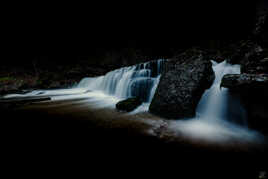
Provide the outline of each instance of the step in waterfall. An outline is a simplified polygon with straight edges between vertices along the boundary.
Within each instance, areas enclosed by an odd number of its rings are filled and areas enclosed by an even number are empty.
[[[115,96],[120,99],[125,99],[131,97],[139,97],[145,103],[135,111],[137,112],[148,111],[148,108],[157,88],[163,67],[164,60],[157,60],[128,67],[124,67],[110,72],[103,76],[94,78],[84,78],[76,87],[94,91],[100,91],[107,95]],[[206,90],[202,97],[196,110],[196,115],[198,119],[215,121],[216,120],[229,121],[238,124],[246,126],[246,114],[236,97],[229,94],[228,89],[220,87],[222,77],[226,74],[240,74],[240,66],[228,64],[226,61],[219,63],[212,61],[213,67],[212,65],[216,77],[210,89]]]
[[[110,100],[113,103],[119,102],[117,101],[125,99],[132,97],[138,97],[148,106],[142,111],[146,111],[153,97],[159,81],[161,74],[163,70],[165,60],[161,59],[152,61],[118,69],[107,73],[106,75],[98,77],[87,77],[81,80],[78,85],[70,89],[43,90],[35,90],[31,92],[24,94],[12,94],[4,96],[4,98],[14,98],[38,96],[48,96],[52,98],[52,100],[65,100],[78,98],[82,98],[95,97],[101,100]],[[107,104],[103,101],[103,104]]]
[[[221,80],[225,74],[240,74],[240,65],[233,65],[229,64],[225,61],[219,63],[212,61],[213,67],[214,72],[216,77],[211,87],[207,89],[201,98],[197,107],[196,112],[196,117],[191,119],[171,121],[170,124],[169,129],[187,140],[207,142],[208,143],[213,142],[211,143],[226,144],[235,145],[238,141],[241,143],[255,143],[262,144],[265,139],[262,135],[255,131],[248,128],[247,123],[246,112],[243,108],[238,98],[230,94],[226,88],[221,88],[220,86]]]
[[[221,88],[220,85],[222,79],[225,74],[240,74],[240,65],[233,65],[229,64],[225,61],[218,63],[212,61],[213,67],[214,72],[216,77],[210,89],[206,90],[201,99],[199,103],[196,112],[197,119],[198,118],[209,120],[225,120],[246,126],[247,125],[246,120],[246,113],[239,101],[236,97],[231,95],[226,88]]]
[[[163,69],[164,60],[160,59],[161,60],[146,62],[148,63],[143,63],[129,67],[125,67],[112,71],[108,73],[104,76],[93,78],[85,78],[78,84],[77,88],[85,88],[89,90],[94,90],[101,91],[108,95],[114,96],[121,99],[124,99],[132,97],[138,97],[144,102],[149,102],[151,101],[159,81],[160,76]]]

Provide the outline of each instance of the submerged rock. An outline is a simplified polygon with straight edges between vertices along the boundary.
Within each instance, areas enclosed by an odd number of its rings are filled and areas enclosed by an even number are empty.
[[[197,50],[193,49],[195,50],[190,50],[180,55],[171,61],[167,62],[164,74],[162,75],[157,89],[154,97],[149,108],[150,112],[157,115],[161,116],[161,117],[177,119],[180,118],[189,118],[195,116],[195,110],[201,97],[205,90],[209,88],[212,84],[215,78],[215,75],[212,68],[212,64],[202,51]]]
[[[132,111],[142,104],[142,102],[139,98],[133,97],[135,98],[129,98],[125,100],[121,101],[116,104],[116,108],[121,111],[125,111],[128,112]]]

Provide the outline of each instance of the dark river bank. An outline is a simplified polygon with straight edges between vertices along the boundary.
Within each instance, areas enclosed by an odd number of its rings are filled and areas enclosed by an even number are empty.
[[[133,176],[158,176],[162,175],[166,177],[175,176],[179,178],[187,178],[196,177],[200,178],[207,177],[216,178],[220,177],[237,178],[258,178],[259,172],[265,170],[267,166],[267,151],[264,145],[241,144],[237,142],[230,142],[230,145],[220,145],[213,143],[206,143],[191,141],[181,136],[173,136],[166,128],[169,124],[164,120],[145,113],[145,114],[128,115],[118,112],[113,109],[109,109],[101,108],[92,110],[86,99],[75,99],[77,100],[51,101],[28,105],[12,109],[1,110],[1,119],[3,135],[3,140],[2,144],[5,167],[16,173],[41,176],[49,173],[53,171],[68,173],[76,169],[82,170],[90,175],[97,174],[100,176],[104,175],[109,177],[118,176],[126,178]],[[149,123],[147,119],[152,119]]]

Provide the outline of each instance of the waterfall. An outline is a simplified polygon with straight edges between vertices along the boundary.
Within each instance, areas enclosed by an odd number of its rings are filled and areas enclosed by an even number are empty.
[[[240,65],[229,65],[226,61],[219,63],[212,61],[214,70],[216,77],[213,84],[210,89],[206,90],[198,104],[196,111],[196,117],[191,119],[183,120],[171,120],[167,121],[147,114],[143,115],[142,112],[147,112],[158,85],[164,65],[165,60],[158,60],[127,67],[121,68],[110,72],[103,76],[92,78],[84,78],[76,87],[69,89],[45,90],[36,90],[26,94],[11,94],[3,97],[6,98],[12,98],[40,96],[46,96],[50,97],[52,101],[62,101],[59,103],[53,103],[53,106],[59,106],[63,107],[71,105],[78,106],[82,109],[87,108],[103,111],[109,108],[114,109],[116,103],[122,99],[136,96],[143,100],[143,104],[127,115],[132,115],[131,119],[136,119],[135,114],[140,113],[137,119],[153,126],[157,125],[156,129],[163,127],[158,125],[158,121],[165,121],[164,129],[170,132],[169,136],[179,136],[179,141],[187,140],[195,142],[206,143],[226,144],[235,145],[238,143],[263,143],[264,137],[257,132],[247,128],[245,111],[241,106],[238,99],[228,93],[228,89],[220,87],[222,77],[226,74],[240,74]],[[154,130],[150,130],[155,135],[157,135]],[[116,113],[110,113],[114,115],[119,115]],[[116,117],[111,117],[111,119],[115,119]],[[117,116],[121,119],[122,116]]]
[[[216,120],[223,120],[236,123],[242,125],[246,125],[246,115],[245,111],[240,104],[238,99],[228,93],[228,89],[220,87],[221,80],[225,74],[240,74],[240,65],[233,65],[229,64],[225,61],[218,63],[212,61],[213,65],[213,69],[215,73],[216,77],[213,84],[210,89],[206,90],[199,103],[197,109],[197,117],[202,119],[215,121]]]
[[[202,143],[212,143],[236,145],[238,141],[241,143],[255,143],[262,144],[264,140],[263,136],[257,132],[248,128],[246,122],[247,120],[245,111],[240,104],[238,99],[228,93],[228,89],[220,87],[221,80],[225,74],[240,74],[240,65],[233,65],[229,64],[225,61],[218,63],[212,61],[213,65],[213,69],[215,73],[216,77],[213,84],[210,89],[206,90],[198,104],[196,111],[196,117],[191,119],[171,121],[169,128],[171,130],[175,133],[180,135],[186,138],[186,140],[198,141],[202,141]]]
[[[53,100],[58,100],[93,97],[95,96],[96,98],[109,100],[115,103],[122,99],[126,99],[132,97],[136,97],[140,98],[143,102],[143,111],[148,111],[148,108],[151,101],[157,88],[160,77],[163,70],[165,60],[160,59],[158,60],[152,61],[118,69],[110,72],[103,76],[90,78],[86,78],[82,79],[78,85],[72,88],[68,89],[44,90],[35,90],[31,92],[24,94],[10,94],[3,97],[6,98],[15,98],[34,97],[38,97],[49,96]]]
[[[159,59],[161,60],[152,61],[118,69],[110,72],[103,76],[91,78],[83,78],[76,88],[56,90],[37,90],[23,95],[15,94],[6,96],[6,98],[14,97],[49,96],[55,99],[67,99],[85,96],[89,97],[90,96],[103,97],[103,95],[110,96],[113,102],[132,97],[138,97],[143,101],[143,105],[137,108],[134,113],[148,111],[149,105],[153,98],[163,70],[165,60]],[[206,120],[208,122],[223,121],[227,121],[241,125],[247,126],[246,113],[240,104],[239,100],[235,97],[228,93],[228,89],[220,87],[221,80],[225,74],[240,74],[240,66],[228,64],[226,61],[219,63],[212,61],[213,67],[216,77],[213,84],[210,89],[206,90],[198,104],[196,111],[196,119]],[[90,91],[95,92],[89,94]]]
[[[163,67],[164,60],[160,59],[161,60],[146,62],[148,63],[143,63],[129,67],[125,67],[112,71],[108,73],[104,76],[93,78],[85,78],[78,84],[77,88],[85,88],[89,90],[101,91],[106,94],[117,97],[121,99],[125,99],[131,97],[138,97],[144,102],[150,102],[152,99],[155,91],[158,84],[159,80]]]

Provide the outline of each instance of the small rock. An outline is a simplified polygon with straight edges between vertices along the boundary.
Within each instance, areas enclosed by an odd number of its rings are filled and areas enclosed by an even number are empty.
[[[116,104],[116,108],[121,111],[125,111],[128,112],[132,111],[142,104],[142,102],[139,98],[133,97],[135,98],[129,98],[125,100],[121,101]]]

